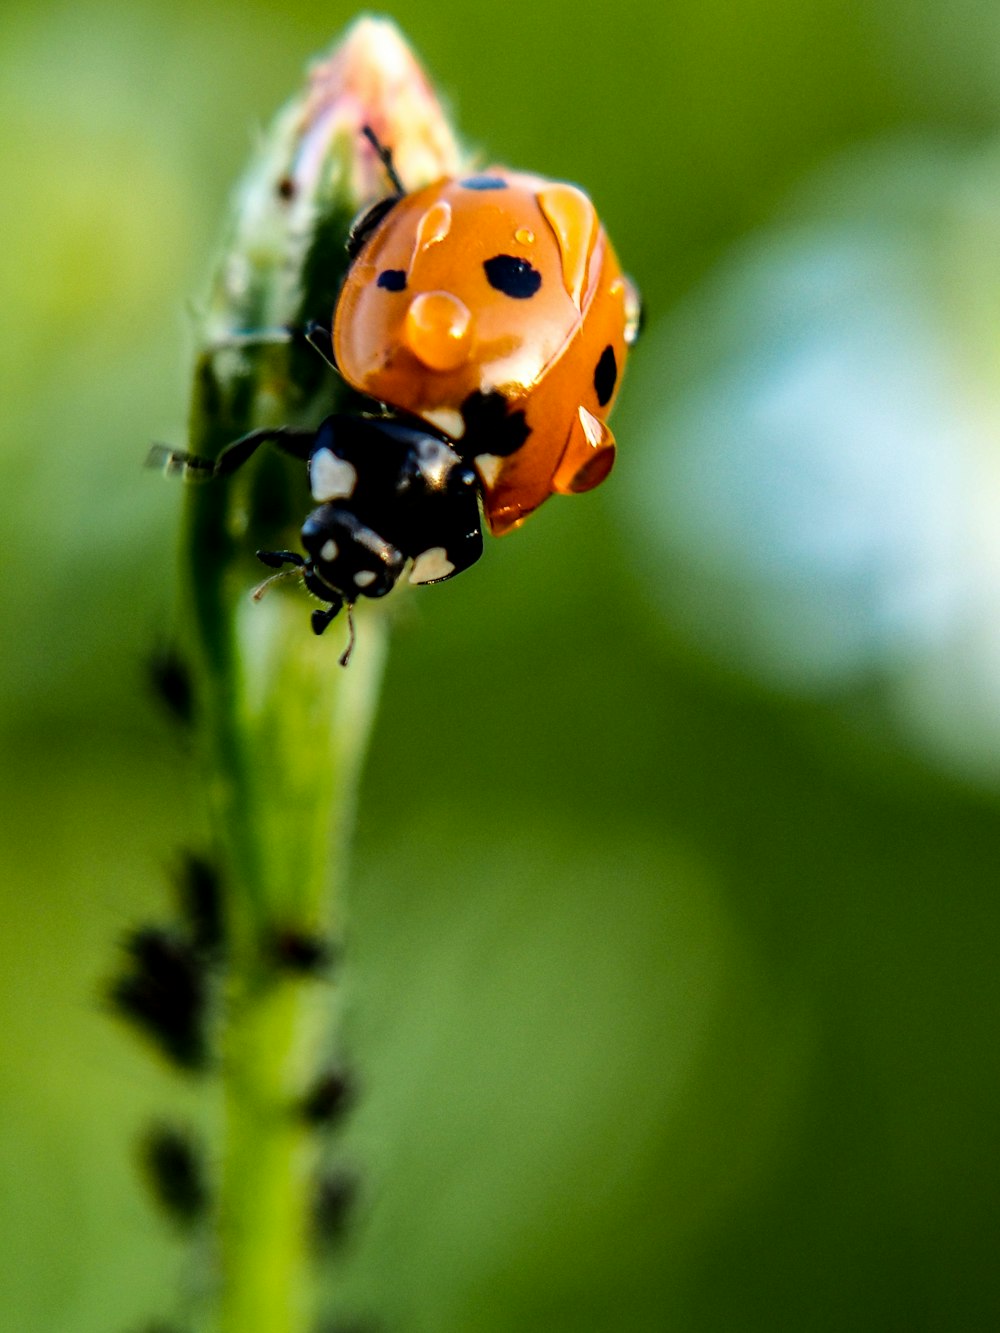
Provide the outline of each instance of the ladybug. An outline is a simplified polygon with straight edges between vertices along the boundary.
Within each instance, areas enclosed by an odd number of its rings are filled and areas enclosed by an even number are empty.
[[[329,329],[314,323],[306,335],[351,387],[372,400],[372,413],[330,415],[314,432],[287,428],[257,430],[228,446],[214,461],[168,450],[166,464],[217,478],[230,474],[267,441],[306,462],[314,502],[301,531],[302,551],[258,551],[263,564],[301,574],[305,587],[325,605],[311,614],[317,635],[360,597],[382,598],[405,573],[412,584],[441,583],[470,567],[483,553],[481,510],[494,536],[513,530],[551,495],[590,491],[608,475],[615,457],[615,440],[605,421],[615,401],[626,355],[641,326],[639,294],[621,269],[592,202],[578,187],[498,167],[405,192],[389,153],[368,126],[362,130],[383,164],[394,190],[360,216],[347,238],[349,265]]]

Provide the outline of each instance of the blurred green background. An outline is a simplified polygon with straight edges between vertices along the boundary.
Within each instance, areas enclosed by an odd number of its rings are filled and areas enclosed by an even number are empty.
[[[1000,10],[982,0],[833,0],[480,6],[400,3],[393,12],[453,105],[462,132],[491,158],[585,183],[646,297],[650,319],[615,418],[621,461],[600,492],[552,505],[461,580],[410,598],[397,631],[362,799],[351,903],[347,1039],[365,1094],[346,1139],[366,1181],[363,1224],[327,1278],[330,1308],[405,1333],[651,1330],[978,1330],[1000,1325],[997,958],[1000,953]],[[99,995],[123,929],[163,909],[176,848],[204,840],[201,803],[188,758],[146,693],[146,662],[176,624],[173,564],[179,493],[140,468],[149,439],[182,440],[191,318],[250,139],[354,12],[334,4],[6,2],[0,36],[3,480],[0,1068],[0,1327],[21,1333],[125,1333],[186,1306],[183,1252],[135,1184],[131,1143],[149,1115],[196,1112],[194,1098],[102,1013]]]

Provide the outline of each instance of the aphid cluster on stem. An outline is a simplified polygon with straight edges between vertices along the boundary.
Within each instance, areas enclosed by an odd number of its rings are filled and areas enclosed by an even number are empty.
[[[202,854],[185,853],[175,875],[175,914],[170,923],[139,926],[123,939],[123,967],[106,989],[111,1007],[148,1040],[171,1065],[189,1075],[208,1075],[218,1066],[213,1049],[213,1031],[227,959],[222,881],[212,862]],[[181,1231],[192,1232],[207,1218],[213,1199],[202,1146],[191,1130],[160,1120],[145,1130],[137,1145],[137,1167],[156,1205]],[[275,982],[308,982],[323,975],[335,957],[329,940],[289,926],[259,941],[260,961],[270,969]],[[311,1220],[316,1251],[329,1249],[344,1233],[358,1189],[357,1176],[345,1169],[325,1169],[314,1182]],[[305,1130],[328,1131],[338,1124],[353,1102],[354,1081],[339,1067],[324,1070],[286,1110]],[[173,1326],[150,1324],[149,1329]]]
[[[190,727],[194,720],[195,712],[194,689],[187,663],[175,648],[165,646],[158,649],[151,655],[147,664],[148,682],[154,694],[169,718],[184,728]]]
[[[207,1058],[205,1023],[208,984],[204,962],[189,940],[179,931],[148,925],[132,931],[123,942],[126,966],[109,988],[109,997],[114,1008],[143,1032],[169,1061],[186,1070],[195,1071],[203,1068]]]
[[[300,1110],[307,1123],[319,1126],[330,1126],[336,1123],[355,1101],[355,1088],[349,1075],[341,1069],[331,1069],[321,1075],[303,1099]]]
[[[464,177],[448,177],[408,194],[387,151],[367,126],[364,134],[384,165],[393,190],[359,217],[348,237],[349,266],[328,327],[324,311],[302,331],[350,386],[371,401],[370,413],[331,415],[313,431],[288,427],[254,430],[209,459],[157,446],[150,459],[192,477],[221,479],[231,475],[268,442],[306,464],[314,506],[301,527],[301,550],[258,550],[259,560],[278,572],[254,591],[258,598],[274,579],[294,574],[322,605],[311,614],[317,635],[360,598],[382,598],[406,575],[411,584],[442,583],[474,565],[484,550],[480,510],[495,536],[517,528],[549,495],[582,493],[601,483],[613,465],[616,444],[607,423],[627,354],[640,329],[640,303],[635,288],[622,271],[592,202],[578,187],[498,167]]]
[[[204,1216],[208,1203],[208,1190],[199,1146],[190,1132],[175,1125],[163,1123],[154,1125],[141,1139],[138,1154],[140,1171],[157,1203],[168,1217],[182,1230],[189,1230]]]
[[[333,964],[335,951],[331,942],[321,936],[302,930],[287,928],[274,931],[269,938],[267,948],[272,960],[280,969],[303,976],[320,976]]]
[[[207,859],[192,852],[184,855],[175,876],[176,918],[167,925],[154,924],[136,928],[123,940],[124,966],[107,990],[112,1007],[143,1034],[171,1064],[189,1072],[203,1071],[209,1062],[209,1012],[214,976],[223,946],[221,886],[217,871]]]
[[[314,1245],[318,1253],[332,1253],[343,1243],[359,1191],[359,1181],[356,1175],[348,1169],[340,1168],[323,1173],[316,1182],[312,1210],[312,1224]]]

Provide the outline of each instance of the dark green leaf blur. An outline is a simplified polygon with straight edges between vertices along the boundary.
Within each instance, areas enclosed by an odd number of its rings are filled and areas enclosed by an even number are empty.
[[[346,1250],[323,1271],[332,1319],[368,1319],[387,1333],[795,1333],[975,1330],[998,1327],[1000,792],[1000,10],[983,0],[843,0],[499,6],[405,1],[393,11],[483,157],[584,184],[646,299],[648,319],[614,418],[620,460],[605,487],[583,498],[557,499],[458,581],[413,593],[401,610],[359,813],[345,977],[347,1047],[361,1096],[345,1137],[363,1202]],[[183,444],[193,317],[250,141],[355,11],[312,2],[6,2],[0,34],[0,254],[3,512],[0,683],[0,1326],[15,1333],[131,1333],[194,1309],[202,1275],[143,1192],[135,1160],[145,1125],[166,1115],[199,1124],[205,1106],[106,1014],[101,992],[126,930],[164,910],[180,848],[206,845],[203,803],[188,753],[148,690],[149,661],[174,640],[177,488],[141,467],[150,440]]]

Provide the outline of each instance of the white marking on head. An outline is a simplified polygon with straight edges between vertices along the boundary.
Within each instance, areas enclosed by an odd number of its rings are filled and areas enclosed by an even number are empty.
[[[360,588],[364,588],[369,586],[375,582],[377,576],[374,571],[366,570],[362,570],[355,574],[354,579],[355,584]]]
[[[460,412],[455,409],[446,407],[440,407],[424,410],[420,414],[426,421],[435,426],[451,439],[460,439],[465,433],[465,422]]]
[[[333,539],[328,539],[321,548],[320,553],[321,558],[327,562],[331,562],[335,560],[339,553],[339,549],[336,543]]]
[[[320,503],[351,496],[356,485],[357,475],[355,468],[347,461],[336,456],[331,450],[325,448],[317,451],[312,457],[310,464],[310,479],[313,498]]]
[[[481,478],[486,486],[491,486],[495,483],[504,461],[504,457],[485,453],[477,456],[474,461]]]
[[[439,546],[427,549],[415,558],[408,580],[411,584],[422,584],[444,579],[454,572],[455,566],[448,558],[445,548]]]

